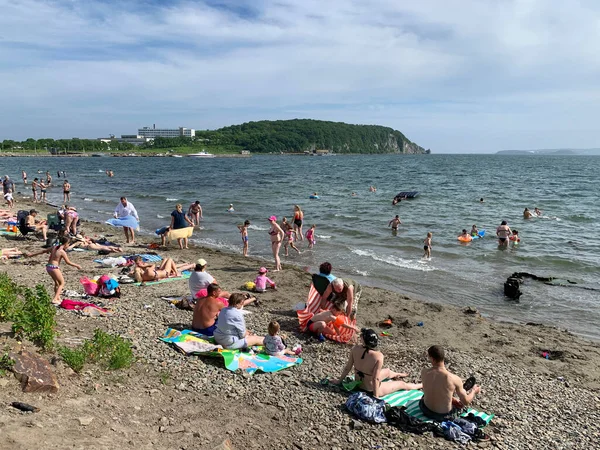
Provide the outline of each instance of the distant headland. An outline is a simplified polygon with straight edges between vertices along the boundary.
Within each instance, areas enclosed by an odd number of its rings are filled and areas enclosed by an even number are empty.
[[[526,150],[504,150],[496,152],[496,154],[503,155],[566,155],[600,155],[600,148],[578,149],[567,148],[565,149],[548,149]]]
[[[308,119],[294,119],[292,120],[260,121],[229,126],[213,130],[197,130],[190,128],[167,129],[143,127],[139,129],[137,135],[123,135],[119,138],[112,135],[106,138],[90,139],[28,139],[22,142],[5,140],[0,143],[1,155],[46,155],[87,156],[91,154],[111,154],[117,156],[169,156],[193,154],[204,152],[217,155],[282,154],[303,154],[318,155],[341,154],[428,154],[432,152],[411,141],[401,132],[392,128],[376,125],[360,125]]]

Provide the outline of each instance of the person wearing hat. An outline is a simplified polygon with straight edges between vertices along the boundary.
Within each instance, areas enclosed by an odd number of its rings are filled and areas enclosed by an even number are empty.
[[[274,271],[278,271],[282,269],[280,260],[279,253],[284,235],[285,234],[281,227],[277,223],[277,217],[273,215],[268,218],[269,223],[270,222],[271,226],[268,232],[271,240],[272,250],[275,262],[275,267]]]
[[[201,289],[206,289],[209,284],[213,283],[218,284],[214,277],[209,274],[206,270],[207,263],[205,259],[201,258],[195,262],[194,272],[191,275],[189,279],[189,285],[190,293],[194,299],[196,295]]]
[[[378,345],[378,338],[377,334],[374,330],[364,328],[360,331],[362,344],[356,345],[352,348],[348,361],[339,379],[330,381],[334,384],[341,384],[353,368],[355,369],[355,380],[360,383],[357,387],[371,393],[376,397],[381,397],[400,390],[408,390],[421,389],[423,384],[409,383],[403,382],[400,378],[408,377],[408,374],[394,372],[387,368],[383,368],[384,357],[382,353],[376,349]]]
[[[267,284],[273,289],[276,290],[276,286],[274,282],[265,275],[268,271],[266,267],[261,267],[258,272],[258,275],[254,281],[255,285],[254,291],[261,293],[266,292]]]

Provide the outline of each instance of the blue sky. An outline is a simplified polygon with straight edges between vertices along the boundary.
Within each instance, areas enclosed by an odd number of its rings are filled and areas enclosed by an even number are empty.
[[[380,124],[399,129],[415,142],[435,152],[491,152],[503,149],[600,147],[600,137],[596,123],[600,113],[600,3],[593,1],[525,0],[480,0],[403,2],[395,0],[241,0],[172,1],[50,0],[0,0],[0,139],[24,139],[28,137],[94,137],[133,133],[142,126],[213,128],[252,120],[310,118],[368,124]]]

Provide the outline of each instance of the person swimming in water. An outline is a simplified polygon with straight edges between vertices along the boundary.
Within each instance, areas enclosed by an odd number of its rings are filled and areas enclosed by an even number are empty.
[[[523,212],[523,215],[524,219],[528,219],[532,217],[533,216],[531,212],[528,208],[525,208]]]
[[[234,204],[229,204],[229,209],[228,207],[227,212],[233,212],[235,211],[233,205]]]
[[[534,214],[539,217],[541,217],[543,213],[541,210],[536,207],[534,209]]]

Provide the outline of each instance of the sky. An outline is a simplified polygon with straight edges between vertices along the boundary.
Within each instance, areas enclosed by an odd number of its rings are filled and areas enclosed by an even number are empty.
[[[403,132],[410,140],[437,153],[482,153],[508,149],[571,148],[600,147],[600,11],[600,2],[593,0],[419,0],[215,0],[195,1],[161,0],[0,0],[0,139],[100,137],[134,133],[143,126],[209,129],[256,120],[304,118],[389,126]]]

